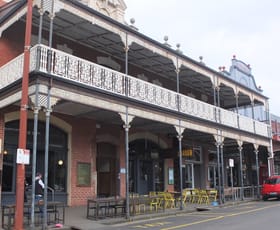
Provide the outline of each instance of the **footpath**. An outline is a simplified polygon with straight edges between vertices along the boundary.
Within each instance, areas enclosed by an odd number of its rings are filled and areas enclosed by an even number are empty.
[[[67,207],[65,212],[65,224],[60,229],[84,230],[108,229],[113,225],[121,223],[130,222],[130,223],[139,221],[144,220],[156,218],[166,216],[170,216],[179,214],[183,213],[187,213],[210,210],[216,208],[221,208],[225,206],[232,205],[237,205],[241,203],[248,202],[252,201],[252,199],[248,200],[240,201],[227,201],[226,203],[217,206],[209,205],[189,204],[181,210],[179,208],[167,209],[165,211],[161,211],[153,213],[148,212],[144,214],[139,214],[132,216],[128,219],[125,217],[121,217],[107,218],[99,220],[90,220],[86,218],[86,206],[72,207]],[[50,229],[55,227],[50,226]]]
[[[190,213],[202,211],[208,211],[212,209],[221,208],[231,205],[237,205],[241,203],[249,202],[256,199],[247,199],[243,201],[228,201],[221,205],[214,206],[212,205],[195,204],[189,203],[181,210],[179,208],[175,208],[165,209],[165,211],[161,210],[157,212],[148,212],[140,214],[135,215],[131,215],[129,219],[125,217],[108,217],[103,219],[97,220],[91,220],[86,218],[87,206],[67,207],[65,209],[65,221],[64,225],[60,224],[52,225],[48,226],[48,229],[73,230],[97,230],[95,229],[104,230],[109,229],[117,224],[126,223],[140,222],[146,220],[168,216],[176,215],[184,213]],[[33,230],[41,230],[43,226],[38,226]],[[0,230],[2,225],[2,221],[1,220]],[[31,229],[30,228],[25,229]]]

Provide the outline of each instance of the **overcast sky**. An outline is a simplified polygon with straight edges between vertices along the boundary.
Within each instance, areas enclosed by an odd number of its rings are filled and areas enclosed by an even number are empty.
[[[228,71],[231,64],[231,60],[233,55],[247,64],[250,64],[257,86],[261,86],[264,95],[270,98],[270,112],[280,117],[280,108],[278,100],[280,91],[280,26],[280,1],[276,0],[196,0],[125,0],[127,7],[125,18],[128,23],[132,17],[135,19],[135,25],[140,32],[162,43],[166,34],[169,38],[168,42],[175,50],[177,42],[181,44],[180,48],[184,54],[195,60],[199,60],[199,56],[203,56],[203,60],[207,66],[217,70],[219,66],[225,66]]]

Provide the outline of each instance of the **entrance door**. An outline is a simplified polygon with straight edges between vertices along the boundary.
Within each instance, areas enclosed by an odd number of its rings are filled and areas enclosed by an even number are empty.
[[[194,188],[194,165],[191,163],[187,163],[186,165],[185,163],[185,168],[183,168],[183,182],[184,188]]]
[[[215,165],[209,165],[208,168],[208,179],[210,183],[210,188],[216,188],[218,184],[218,175],[217,166]]]
[[[153,190],[153,166],[152,161],[146,160],[140,160],[140,168],[138,184],[138,188],[137,192],[140,194],[148,194],[148,192]]]
[[[104,197],[115,196],[119,194],[119,191],[117,191],[119,179],[118,178],[119,167],[118,160],[116,156],[116,146],[113,145],[108,143],[98,143],[97,148],[97,195],[100,197]]]

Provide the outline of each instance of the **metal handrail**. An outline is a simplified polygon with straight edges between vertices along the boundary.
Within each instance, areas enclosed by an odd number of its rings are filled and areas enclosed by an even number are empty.
[[[52,201],[54,201],[54,194],[55,190],[52,188],[48,186],[47,189],[51,191],[52,195]]]

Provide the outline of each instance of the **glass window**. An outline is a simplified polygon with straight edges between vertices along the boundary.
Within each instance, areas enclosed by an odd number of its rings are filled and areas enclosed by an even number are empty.
[[[49,151],[48,186],[52,188],[57,191],[66,192],[67,172],[67,134],[63,131],[54,126],[50,125],[49,140]],[[16,157],[16,153],[18,146],[19,121],[13,121],[5,124],[4,150],[6,154],[4,154],[3,159],[3,179],[2,192],[15,192],[16,176],[16,165],[15,161]],[[45,123],[39,121],[38,126],[37,144],[36,165],[36,171],[41,172],[44,176],[45,144]],[[32,180],[33,138],[33,120],[28,120],[27,141],[27,147],[30,151],[30,164],[25,166],[25,177],[28,184],[32,184]]]

